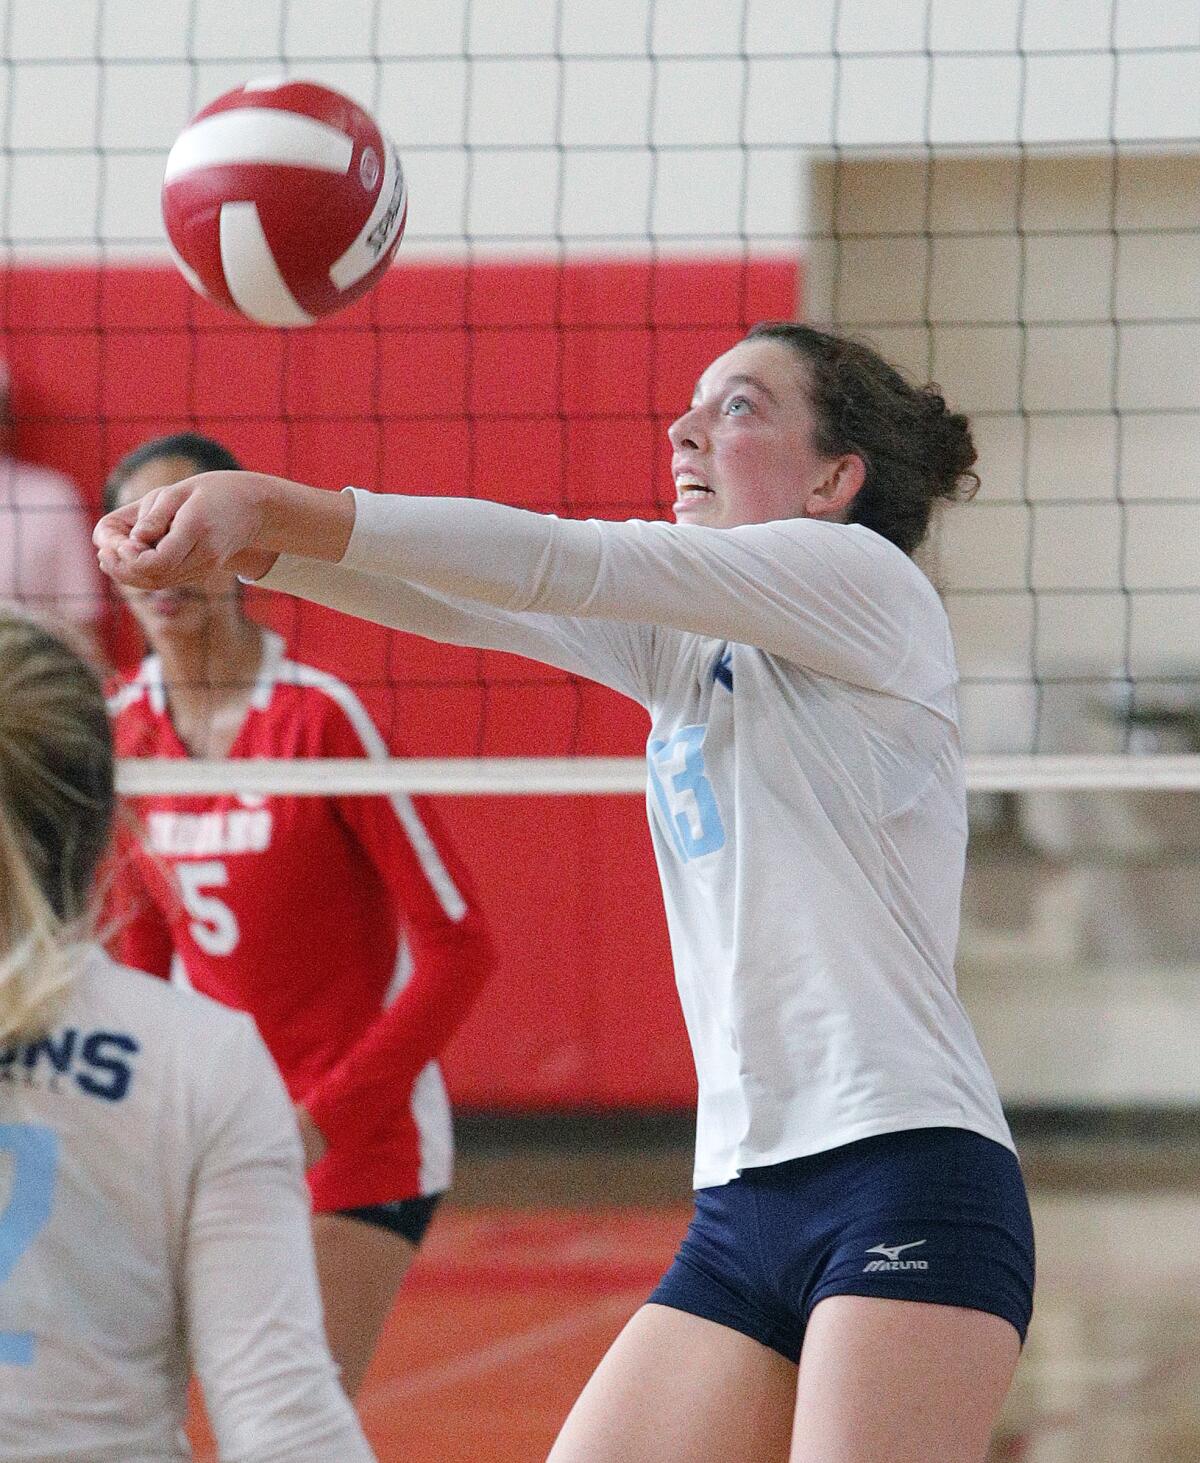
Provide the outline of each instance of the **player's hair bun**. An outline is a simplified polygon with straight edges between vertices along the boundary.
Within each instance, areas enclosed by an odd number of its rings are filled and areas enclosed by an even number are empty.
[[[929,467],[932,496],[950,500],[969,499],[978,490],[979,478],[972,470],[978,457],[966,414],[950,410],[938,386],[931,384],[917,392],[924,404],[925,444],[924,457]]]
[[[816,449],[828,458],[852,453],[861,457],[867,469],[865,481],[850,507],[849,521],[865,525],[911,554],[928,532],[933,504],[939,499],[969,499],[980,483],[973,469],[977,456],[967,416],[950,410],[937,385],[915,386],[866,343],[792,322],[768,322],[754,327],[747,338],[773,338],[789,346],[804,364],[809,397],[815,417],[814,437]]]

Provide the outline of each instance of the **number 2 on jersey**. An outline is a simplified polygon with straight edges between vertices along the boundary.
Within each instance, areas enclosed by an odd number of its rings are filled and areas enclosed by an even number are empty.
[[[8,1202],[0,1218],[0,1290],[8,1279],[20,1258],[49,1219],[53,1201],[58,1158],[58,1136],[46,1126],[27,1124],[0,1124],[0,1152],[12,1155]],[[32,1333],[0,1330],[0,1364],[28,1366],[33,1362],[34,1342]]]
[[[718,850],[724,846],[726,834],[710,781],[706,775],[703,745],[707,728],[703,725],[684,726],[667,741],[655,740],[650,743],[648,767],[655,798],[681,858],[686,862]]]
[[[232,953],[239,941],[240,929],[235,915],[228,905],[208,891],[227,886],[228,872],[225,862],[218,860],[193,862],[179,862],[175,867],[182,891],[185,906],[190,916],[189,930],[197,945],[209,956],[226,956]]]

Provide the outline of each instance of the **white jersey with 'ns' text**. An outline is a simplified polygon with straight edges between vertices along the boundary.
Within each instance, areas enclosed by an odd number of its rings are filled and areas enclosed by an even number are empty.
[[[95,947],[84,952],[75,985],[45,1038],[0,1050],[0,1459],[5,1463],[166,1463],[191,1456],[182,1428],[192,1367],[202,1382],[220,1459],[251,1463],[371,1463],[371,1452],[340,1386],[325,1340],[312,1250],[298,1130],[283,1085],[249,1017],[115,963]]]

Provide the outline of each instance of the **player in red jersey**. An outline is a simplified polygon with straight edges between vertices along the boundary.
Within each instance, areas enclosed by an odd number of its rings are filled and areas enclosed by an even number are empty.
[[[407,797],[242,796],[228,795],[139,798],[135,827],[124,836],[112,885],[113,953],[124,963],[165,977],[172,972],[205,994],[252,1014],[295,1103],[309,1167],[317,1257],[331,1348],[351,1396],[358,1387],[405,1272],[452,1172],[451,1112],[435,1057],[463,1018],[490,970],[488,943],[459,866],[425,810]],[[218,571],[200,586],[168,591],[122,591],[153,652],[110,699],[118,756],[233,758],[384,757],[384,741],[352,689],[329,674],[288,659],[281,638],[246,617],[236,577]],[[192,433],[147,442],[116,466],[106,490],[107,509],[202,470],[237,466],[225,448]]]

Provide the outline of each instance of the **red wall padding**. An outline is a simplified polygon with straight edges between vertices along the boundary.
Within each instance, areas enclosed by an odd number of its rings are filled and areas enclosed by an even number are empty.
[[[94,505],[109,465],[148,436],[192,427],[226,442],[248,466],[325,486],[475,495],[576,516],[656,516],[671,502],[665,426],[686,405],[702,368],[757,319],[793,316],[797,284],[794,262],[767,260],[399,265],[367,299],[306,332],[280,332],[246,324],[199,301],[171,267],[9,268],[0,275],[0,329],[13,374],[21,454],[69,471]],[[694,1076],[675,996],[659,893],[641,797],[446,798],[443,820],[469,863],[501,949],[499,971],[446,1057],[451,1090],[460,1105],[477,1108],[674,1107],[694,1102]],[[286,633],[294,654],[354,682],[396,749],[416,755],[638,755],[648,726],[642,709],[607,691],[511,656],[439,647],[276,596],[261,595],[253,610]],[[113,655],[126,664],[139,653],[128,624],[114,616]]]

